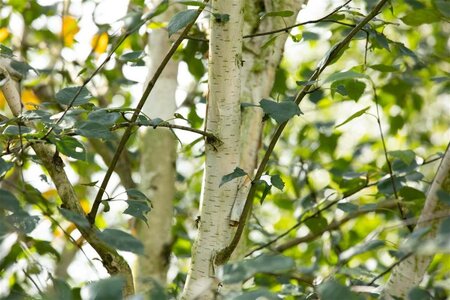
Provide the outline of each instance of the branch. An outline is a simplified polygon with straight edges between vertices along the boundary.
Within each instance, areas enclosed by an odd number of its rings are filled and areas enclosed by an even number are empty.
[[[376,116],[377,124],[379,129],[381,142],[382,142],[383,150],[386,162],[388,169],[391,184],[395,198],[398,202],[398,209],[400,216],[404,221],[407,218],[400,203],[396,185],[395,182],[395,177],[390,159],[389,160],[387,148],[385,141],[384,135],[381,124],[381,119],[379,109],[379,103],[375,85],[372,81],[372,85],[376,107]],[[414,229],[414,225],[408,224],[407,227],[411,233]]]
[[[288,32],[291,29],[300,26],[317,23],[324,22],[330,22],[337,23],[337,21],[335,20],[328,20],[326,19],[333,15],[341,9],[352,1],[353,0],[348,0],[343,4],[339,6],[330,13],[323,17],[318,19],[299,23],[292,25],[279,29],[265,32],[258,33],[246,35],[243,36],[244,40],[246,38],[251,38],[255,37],[268,35],[276,33],[284,32]],[[348,24],[344,23],[344,24],[349,25],[351,24]]]
[[[221,264],[227,261],[237,246],[244,229],[246,221],[252,205],[256,190],[256,183],[261,177],[267,164],[276,144],[288,122],[287,121],[279,125],[273,136],[266,152],[259,166],[245,203],[244,208],[235,234],[229,245],[218,253],[216,257],[216,264]],[[361,20],[347,35],[344,39],[332,47],[320,63],[308,80],[308,82],[315,82],[323,71],[341,52],[350,42],[357,33],[371,20],[377,15],[388,0],[381,0],[369,13],[366,17]],[[312,86],[313,85],[305,85],[301,91],[299,91],[294,100],[298,106],[308,93]]]
[[[276,247],[275,246],[275,251],[282,252],[295,246],[301,243],[309,242],[314,240],[321,236],[323,233],[336,230],[349,221],[367,213],[376,211],[381,210],[389,209],[394,207],[397,205],[397,201],[386,201],[378,205],[374,208],[370,209],[364,209],[360,210],[350,213],[346,216],[340,220],[336,220],[332,221],[329,225],[313,233],[308,234],[302,237],[295,238]]]
[[[245,255],[246,257],[249,256],[255,252],[268,247],[275,243],[284,237],[297,228],[302,224],[311,219],[320,215],[324,211],[325,211],[336,204],[349,197],[359,192],[369,186],[368,179],[367,179],[365,184],[357,189],[346,194],[344,194],[342,198],[332,201],[323,207],[317,210],[312,214],[304,218],[302,218],[309,210],[305,211],[299,218],[300,220],[294,225],[287,230],[270,241],[266,243],[255,248]],[[318,206],[322,203],[320,203],[316,206]]]
[[[204,6],[199,6],[195,19],[188,25],[185,28],[172,46],[155,72],[154,76],[149,82],[130,120],[130,123],[135,123],[148,97],[165,67],[195,22],[196,20],[203,10]],[[99,190],[94,201],[91,211],[88,215],[88,219],[92,225],[95,221],[95,220],[103,194],[107,186],[111,176],[114,171],[115,167],[126,144],[132,133],[132,126],[126,127],[126,129],[122,137],[109,167],[106,173]],[[204,5],[209,2],[209,0],[203,0]]]
[[[169,122],[162,122],[156,125],[139,123],[139,122],[134,123],[128,122],[124,122],[126,123],[122,123],[114,125],[111,129],[112,130],[116,130],[120,128],[124,128],[129,127],[134,125],[137,126],[141,127],[142,126],[153,127],[153,129],[156,129],[157,127],[161,127],[173,129],[177,129],[185,131],[196,133],[203,136],[207,139],[208,142],[213,143],[222,143],[219,138],[218,138],[213,134],[209,132],[202,130],[193,128],[186,126],[168,123]]]

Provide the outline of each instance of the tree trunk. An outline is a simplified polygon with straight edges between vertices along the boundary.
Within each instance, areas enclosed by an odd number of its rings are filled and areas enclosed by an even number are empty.
[[[450,144],[449,144],[437,172],[427,196],[424,207],[422,211],[415,230],[430,226],[430,231],[426,234],[426,238],[431,239],[435,237],[438,231],[439,227],[443,220],[442,216],[450,216],[450,209],[439,201],[437,192],[442,190],[450,194]],[[383,297],[386,299],[407,299],[410,290],[421,282],[427,269],[434,256],[428,256],[413,254],[394,268],[388,281],[383,290]]]
[[[139,256],[135,268],[137,292],[144,292],[150,290],[155,282],[161,285],[165,285],[172,241],[171,229],[173,214],[173,199],[175,195],[175,180],[176,174],[175,167],[177,142],[172,132],[165,128],[148,128],[141,131],[140,147],[140,173],[141,181],[139,186],[140,190],[146,194],[152,202],[153,209],[148,215],[148,225],[141,221],[137,221],[136,228],[139,240],[143,242],[145,249],[145,255]],[[167,65],[144,106],[143,112],[152,118],[170,119],[176,110],[175,93],[177,86],[177,77],[178,63],[172,59]],[[148,45],[150,64],[147,78],[150,79],[161,61],[168,51],[171,44],[166,29],[153,29],[150,35]],[[177,5],[172,5],[165,13],[157,17],[155,21],[167,21],[176,13]],[[157,5],[161,0],[154,0],[153,4]]]
[[[270,46],[263,46],[274,35],[255,37],[244,40],[243,55],[242,55],[244,63],[241,74],[243,83],[241,93],[241,102],[246,103],[252,103],[258,105],[261,99],[269,97],[274,84],[275,74],[277,68],[281,61],[286,40],[289,35],[285,32],[281,33],[277,33],[278,37]],[[245,7],[244,34],[249,34],[257,32],[268,32],[294,24],[299,11],[302,6],[306,1],[291,0],[273,1],[261,0],[257,1],[253,0],[246,0]],[[240,144],[241,150],[240,167],[249,174],[253,174],[257,164],[257,156],[261,141],[262,124],[263,113],[261,109],[253,107],[244,108],[242,115]],[[233,208],[232,221],[238,221],[251,185],[251,181],[246,178],[242,178],[240,187],[238,197]],[[291,10],[294,14],[290,17],[264,18],[261,22],[260,13]]]
[[[231,172],[239,166],[240,152],[239,146],[240,126],[240,72],[242,61],[242,35],[243,13],[243,0],[214,0],[212,4],[212,12],[221,15],[211,16],[211,33],[209,49],[209,95],[207,113],[206,130],[217,136],[221,142],[214,144],[206,143],[206,158],[204,176],[201,195],[199,232],[193,248],[191,265],[182,297],[184,299],[213,299],[218,286],[215,271],[214,257],[219,250],[225,247],[232,237],[234,230],[230,225],[230,213],[236,194],[238,180],[233,180],[219,187],[222,177]],[[223,17],[224,13],[229,15],[228,21]]]

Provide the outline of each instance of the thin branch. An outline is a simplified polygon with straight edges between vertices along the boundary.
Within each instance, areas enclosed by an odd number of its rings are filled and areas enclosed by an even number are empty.
[[[371,286],[379,279],[393,270],[396,266],[400,264],[409,257],[413,254],[413,252],[409,252],[398,260],[398,261],[392,264],[384,271],[372,279],[372,280],[367,284]]]
[[[385,141],[384,135],[381,124],[381,119],[379,109],[379,104],[378,97],[374,83],[372,81],[372,85],[376,107],[376,118],[380,134],[380,138],[382,143],[383,149],[384,154],[387,166],[388,166],[388,170],[393,191],[395,199],[398,201],[397,204],[400,216],[403,220],[406,220],[406,217],[402,207],[401,206],[395,181],[395,177],[390,159],[389,160],[387,148]],[[408,223],[407,227],[411,233],[414,231],[414,226]]]
[[[156,125],[139,123],[140,122],[133,123],[129,122],[125,122],[123,123],[117,124],[112,127],[111,130],[116,130],[122,128],[126,128],[131,126],[146,127],[153,127],[153,129],[160,127],[175,129],[192,132],[201,135],[205,137],[209,140],[211,141],[222,142],[215,135],[209,132],[203,130],[181,125],[173,124],[166,122],[162,122]]]
[[[321,18],[314,20],[312,20],[295,24],[279,29],[270,31],[252,34],[246,35],[243,36],[244,40],[246,38],[251,38],[255,37],[268,35],[276,33],[284,32],[288,32],[291,29],[300,26],[317,23],[324,22],[337,22],[334,20],[328,20],[326,19],[330,17],[347,5],[353,0],[348,0],[343,4],[339,6],[331,12],[325,16]]]
[[[328,210],[331,207],[345,199],[359,192],[369,186],[368,179],[365,184],[357,189],[347,194],[343,195],[343,197],[339,199],[330,202],[323,207],[318,209],[312,214],[304,218],[303,217],[305,214],[321,205],[322,203],[317,204],[317,206],[306,211],[299,218],[300,220],[295,224],[284,232],[275,238],[268,242],[255,248],[245,255],[246,257],[249,256],[255,252],[261,250],[270,246],[289,234],[290,233],[297,228],[302,224],[309,220],[318,216],[324,211]]]
[[[170,60],[177,49],[203,10],[204,6],[199,6],[195,19],[188,25],[187,25],[178,38],[173,44],[156,71],[153,77],[149,82],[130,120],[130,123],[135,123],[140,114],[142,108],[147,100],[148,97],[155,85],[165,67]],[[88,219],[92,225],[94,223],[102,197],[121,154],[126,144],[132,133],[133,126],[126,127],[126,129],[122,137],[108,169],[103,180],[100,188],[95,198],[91,211],[88,215]],[[204,5],[209,2],[209,0],[203,0]]]
[[[216,257],[216,264],[220,265],[227,261],[237,246],[244,230],[248,215],[251,209],[256,190],[256,186],[255,182],[260,179],[264,171],[276,144],[288,122],[288,120],[278,126],[275,132],[264,156],[262,159],[257,171],[244,206],[242,214],[234,236],[231,241],[230,244],[219,252]],[[359,22],[347,35],[344,39],[332,47],[320,63],[308,80],[308,82],[312,82],[316,81],[325,68],[333,61],[350,42],[357,33],[371,20],[377,15],[388,0],[382,0],[369,12],[370,13]],[[311,88],[311,85],[306,85],[295,97],[294,101],[298,106]]]
[[[346,216],[340,220],[334,220],[327,226],[315,232],[308,234],[304,236],[295,238],[280,245],[274,248],[278,252],[282,252],[295,246],[301,243],[309,242],[314,240],[323,235],[323,233],[336,230],[349,221],[367,213],[376,211],[381,210],[389,209],[395,207],[398,201],[386,201],[378,205],[374,208],[370,209],[363,209],[350,213]]]

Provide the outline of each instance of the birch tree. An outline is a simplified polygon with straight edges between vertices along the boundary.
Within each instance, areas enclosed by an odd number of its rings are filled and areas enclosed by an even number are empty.
[[[171,229],[173,214],[173,201],[175,194],[175,177],[176,141],[173,133],[166,129],[145,129],[140,138],[140,175],[141,179],[140,188],[152,201],[153,211],[147,215],[148,223],[140,221],[136,222],[137,236],[144,242],[145,255],[138,257],[136,265],[136,280],[138,291],[144,291],[150,289],[152,284],[151,279],[157,280],[159,284],[164,285],[166,281],[167,270],[169,266],[170,249],[172,241]],[[165,120],[172,118],[176,110],[175,93],[177,86],[178,63],[174,59],[168,63],[155,86],[154,91],[147,100],[142,112],[153,119],[158,118]],[[171,41],[165,28],[152,29],[149,37],[147,47],[150,60],[147,82],[151,79],[160,62],[169,50]],[[155,18],[154,22],[167,22],[178,10],[177,6],[172,5],[165,13]],[[152,6],[156,7],[162,1],[153,1]],[[151,238],[158,236],[158,239]]]
[[[381,297],[446,298],[450,292],[446,286],[448,274],[448,150],[442,154],[448,143],[448,111],[447,36],[449,15],[444,1],[426,2],[355,1],[331,2],[309,2],[301,19],[296,16],[306,1],[272,1],[154,2],[146,9],[142,1],[130,0],[127,10],[111,24],[101,22],[101,13],[108,2],[64,2],[44,7],[38,2],[11,1],[0,7],[0,84],[3,96],[0,100],[0,297],[39,297],[47,299],[92,298],[120,299],[131,296],[165,299],[292,298],[349,299]],[[177,87],[175,76],[180,56],[198,82],[188,105],[177,111],[172,101]],[[171,130],[178,134],[188,131],[199,136],[192,145],[179,145],[184,156],[177,177],[177,200],[174,205],[175,143]],[[145,89],[136,89],[135,66],[144,66],[147,60]],[[209,86],[205,119],[201,118],[205,106],[201,88]],[[65,254],[69,242],[78,251],[74,258]],[[185,125],[169,122],[175,112]],[[149,44],[145,43],[144,32],[151,31]],[[169,265],[171,282],[164,287]],[[128,266],[133,259],[137,260],[134,271]],[[206,24],[209,19],[209,30],[195,24]],[[287,40],[288,53],[282,53]],[[199,198],[200,217],[196,219]],[[56,264],[68,271],[62,274]],[[182,177],[187,168],[190,178]]]
[[[208,81],[209,91],[206,126],[206,130],[214,134],[221,141],[213,143],[206,143],[204,176],[200,203],[200,218],[198,235],[192,251],[192,261],[182,298],[187,299],[199,298],[212,299],[219,283],[215,273],[215,255],[221,248],[226,246],[234,231],[230,224],[229,216],[237,190],[238,181],[235,180],[225,185],[221,185],[222,176],[230,173],[239,166],[240,158],[239,138],[240,134],[240,104],[242,53],[243,1],[239,0],[231,1],[211,1],[212,15],[211,19],[208,70]]]

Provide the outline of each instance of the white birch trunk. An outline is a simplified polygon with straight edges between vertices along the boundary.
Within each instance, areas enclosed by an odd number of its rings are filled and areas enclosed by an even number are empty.
[[[273,87],[276,70],[281,60],[288,33],[281,34],[277,33],[278,37],[270,46],[263,47],[266,41],[273,36],[268,36],[256,37],[245,40],[243,50],[243,59],[244,63],[241,75],[242,80],[241,101],[249,103],[258,104],[261,99],[269,97],[271,91]],[[299,11],[306,0],[281,0],[276,2],[269,0],[246,0],[245,11],[244,33],[247,34],[257,32],[268,32],[294,24]],[[249,174],[253,174],[257,164],[257,156],[261,141],[262,124],[263,113],[261,109],[253,107],[243,109],[241,125],[241,140],[240,138],[241,152],[240,167]],[[240,216],[247,196],[251,186],[251,181],[247,178],[242,178],[237,198],[233,208],[231,219],[235,222],[239,221]],[[259,13],[279,11],[284,11],[289,10],[293,12],[293,16],[286,18],[277,17],[275,18],[265,18],[260,22]]]
[[[209,49],[209,93],[206,128],[210,132],[214,134],[223,142],[219,145],[206,144],[206,159],[201,199],[199,232],[192,251],[191,265],[182,297],[184,299],[213,299],[218,287],[215,271],[214,258],[216,253],[227,245],[234,232],[234,228],[230,226],[230,214],[236,193],[238,181],[234,180],[225,184],[219,188],[222,177],[231,172],[239,165],[240,152],[239,147],[240,123],[240,73],[242,58],[242,44],[243,0],[214,0],[212,4],[212,13],[229,14],[229,21],[220,21],[211,16],[211,35]]]
[[[148,225],[140,221],[136,222],[136,229],[139,240],[143,242],[145,249],[145,254],[138,257],[135,267],[136,288],[138,292],[145,292],[151,289],[155,281],[164,286],[166,282],[167,271],[169,266],[170,250],[172,242],[171,230],[173,214],[173,199],[175,195],[175,181],[176,173],[175,169],[176,153],[176,140],[171,131],[165,128],[147,128],[141,132],[139,146],[141,155],[140,162],[140,173],[141,181],[139,187],[152,201],[153,209],[148,215]],[[171,60],[161,75],[143,108],[143,112],[152,118],[170,119],[176,110],[175,95],[177,84],[177,77],[178,63]],[[166,29],[153,29],[149,37],[148,46],[150,62],[148,71],[147,82],[153,75],[156,69],[168,51],[171,45]],[[171,5],[165,13],[157,17],[155,21],[166,22],[176,13],[178,5]],[[161,0],[152,0],[153,4],[157,5]]]
[[[418,229],[430,226],[432,228],[425,237],[432,238],[436,236],[440,224],[443,219],[436,216],[446,216],[450,215],[450,209],[439,202],[437,194],[438,190],[443,190],[450,194],[450,146],[447,149],[427,196],[423,210],[417,224],[416,229]],[[384,299],[407,299],[410,290],[421,282],[429,265],[434,256],[426,256],[413,254],[394,268],[388,281],[383,290],[382,295]]]

